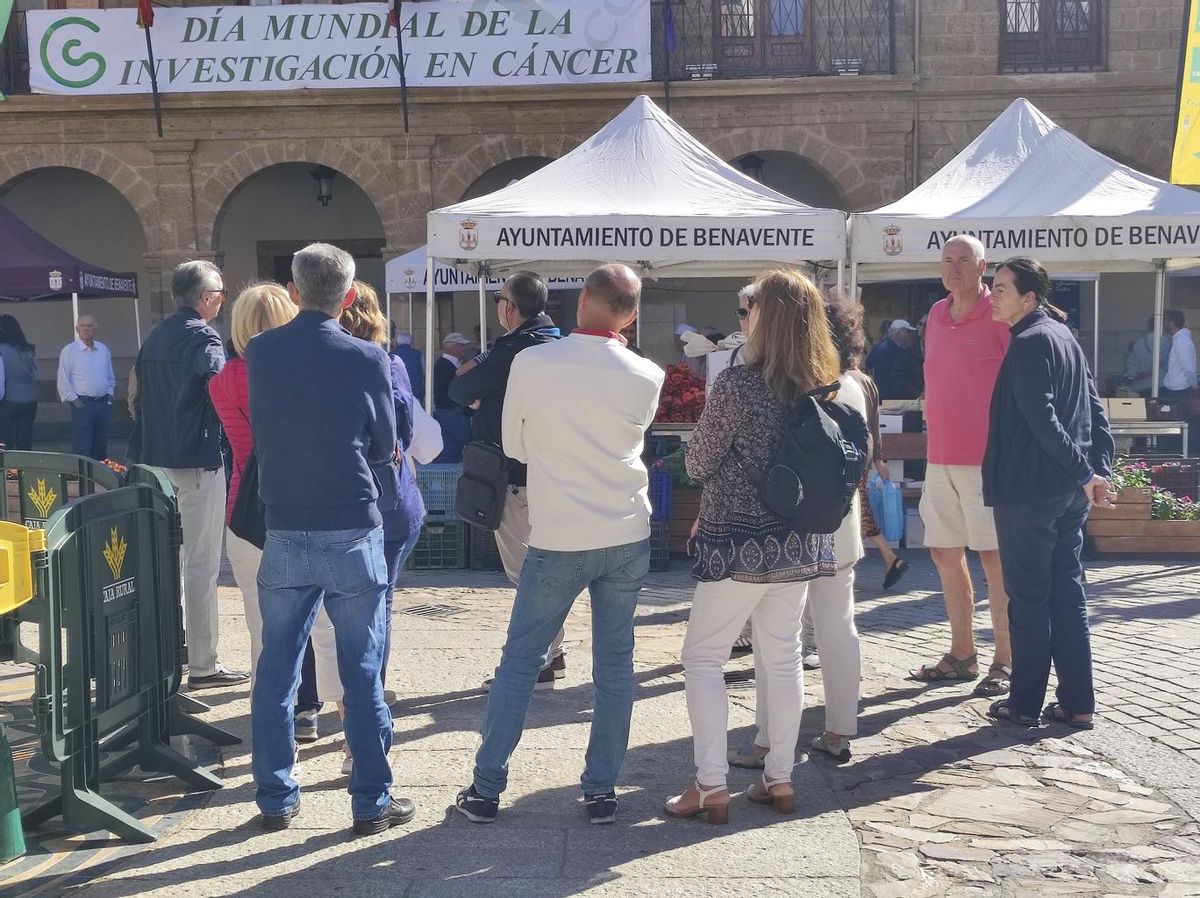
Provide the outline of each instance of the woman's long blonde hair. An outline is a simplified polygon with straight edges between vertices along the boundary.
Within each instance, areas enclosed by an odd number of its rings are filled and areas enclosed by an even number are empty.
[[[387,321],[382,311],[374,288],[362,281],[356,280],[352,283],[356,291],[356,297],[352,304],[342,312],[339,321],[346,330],[357,338],[378,344],[385,349],[390,348],[387,330]]]
[[[806,392],[837,382],[840,370],[839,355],[833,342],[822,295],[810,279],[794,270],[774,270],[763,275],[755,282],[754,303],[758,308],[758,319],[746,346],[746,364],[761,368],[768,387],[784,406],[794,405]]]
[[[248,285],[239,295],[233,305],[231,316],[231,341],[238,356],[244,356],[246,347],[252,338],[263,332],[288,323],[297,315],[298,309],[285,288],[275,282],[259,282]]]

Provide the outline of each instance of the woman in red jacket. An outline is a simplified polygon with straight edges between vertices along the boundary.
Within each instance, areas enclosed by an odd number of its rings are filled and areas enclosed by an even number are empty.
[[[254,446],[250,422],[247,371],[243,356],[247,344],[258,334],[287,323],[299,312],[285,289],[276,283],[257,283],[244,289],[233,305],[229,359],[221,372],[209,381],[210,396],[233,451],[233,467],[226,508],[226,552],[236,582],[243,595],[245,615],[251,638],[252,677],[262,648],[262,619],[258,603],[257,574],[263,550],[235,535],[228,526],[237,497],[243,469]],[[312,636],[315,648],[328,643],[328,652],[317,651],[316,691],[321,701],[341,701],[341,687],[335,660],[332,668],[324,656],[334,651],[332,626],[322,608],[314,625]],[[315,735],[316,713],[302,709],[297,715],[297,736],[307,742],[302,731]]]

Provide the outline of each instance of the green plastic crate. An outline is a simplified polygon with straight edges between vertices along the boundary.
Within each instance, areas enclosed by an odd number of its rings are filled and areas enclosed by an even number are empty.
[[[443,522],[426,523],[407,564],[409,570],[419,570],[464,569],[467,565],[467,544],[466,527],[464,523]]]

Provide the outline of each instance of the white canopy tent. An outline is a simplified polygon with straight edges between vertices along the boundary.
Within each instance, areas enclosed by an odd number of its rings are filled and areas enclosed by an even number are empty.
[[[719,158],[672,120],[646,96],[639,96],[620,114],[575,150],[523,179],[493,193],[428,213],[427,328],[432,340],[434,261],[443,259],[472,272],[490,276],[527,268],[547,275],[577,275],[598,263],[625,262],[644,276],[734,276],[756,274],[767,266],[819,260],[837,261],[840,270],[846,254],[845,213],[810,207],[768,188]]]
[[[423,246],[388,261],[385,266],[385,282],[387,297],[386,314],[390,329],[391,319],[391,294],[408,293],[408,326],[411,331],[413,324],[413,293],[426,293],[427,267],[427,247]],[[486,342],[486,290],[499,290],[504,281],[503,277],[487,278],[481,286],[478,277],[451,265],[437,263],[434,267],[434,293],[449,293],[472,290],[480,290],[480,304],[481,333]],[[550,290],[576,290],[582,287],[584,278],[576,277],[547,278],[547,285]]]
[[[941,247],[955,234],[969,233],[981,240],[993,261],[1021,254],[1039,259],[1052,274],[1156,271],[1155,331],[1161,333],[1166,267],[1194,265],[1200,253],[1200,193],[1165,182],[1112,160],[1050,120],[1026,99],[1018,98],[968,146],[928,180],[902,198],[880,209],[851,215],[851,288],[861,281],[905,280],[926,277],[940,262]],[[1154,383],[1158,382],[1156,355]]]

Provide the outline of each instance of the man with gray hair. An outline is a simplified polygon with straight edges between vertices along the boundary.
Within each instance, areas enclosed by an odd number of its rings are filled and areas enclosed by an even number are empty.
[[[928,465],[920,506],[927,546],[941,579],[951,632],[950,650],[936,661],[911,672],[912,678],[922,682],[975,680],[981,671],[973,631],[975,600],[972,580],[966,559],[967,548],[977,551],[985,572],[995,646],[992,662],[983,680],[975,688],[976,696],[999,697],[1009,692],[1012,658],[1005,590],[994,516],[984,502],[982,467],[989,429],[989,415],[993,391],[1011,336],[1007,325],[992,318],[991,291],[982,280],[987,267],[984,244],[971,235],[959,235],[948,240],[942,249],[941,276],[949,295],[934,305],[928,315],[925,365],[925,411],[928,441]]]
[[[416,812],[411,800],[391,797],[392,775],[387,755],[392,743],[392,721],[379,676],[384,659],[385,601],[390,590],[377,482],[371,467],[399,461],[389,357],[381,347],[353,337],[339,325],[339,314],[355,300],[353,258],[336,247],[316,242],[294,254],[289,292],[301,310],[292,322],[254,337],[246,351],[251,423],[258,460],[267,531],[258,577],[263,649],[255,673],[252,696],[253,772],[264,829],[286,829],[300,810],[300,791],[293,774],[294,724],[292,709],[305,648],[318,608],[322,603],[336,630],[338,669],[344,692],[346,740],[354,761],[349,783],[354,833],[373,834],[410,821]]]
[[[220,442],[221,426],[208,397],[207,381],[222,369],[225,359],[220,337],[209,323],[218,316],[226,295],[221,271],[210,261],[198,260],[181,263],[173,273],[171,287],[177,310],[154,329],[140,349],[134,368],[138,389],[133,405],[134,425],[127,452],[132,461],[162,468],[174,485],[183,528],[184,607],[190,690],[245,684],[247,675],[225,669],[218,660],[218,616],[217,593],[226,500],[226,488]]]

